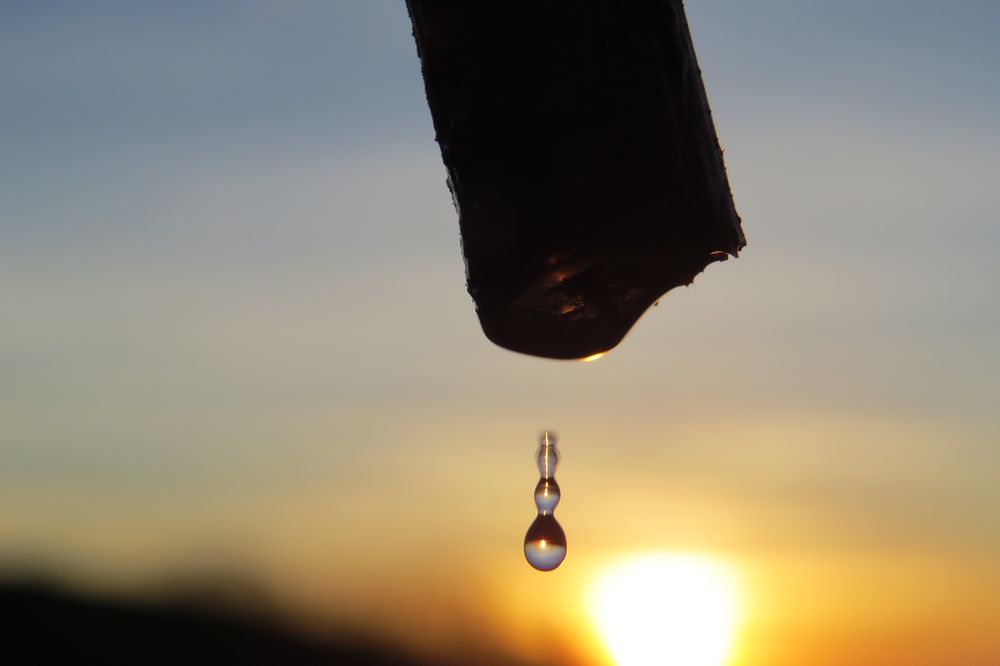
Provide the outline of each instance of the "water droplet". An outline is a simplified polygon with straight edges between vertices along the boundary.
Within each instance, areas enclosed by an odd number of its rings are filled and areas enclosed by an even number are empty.
[[[553,478],[559,462],[559,454],[556,448],[558,437],[554,432],[548,431],[544,431],[539,437],[539,447],[536,453],[536,464],[541,478],[546,479]]]
[[[535,489],[534,498],[538,514],[526,533],[524,541],[524,554],[530,565],[541,571],[551,571],[558,567],[565,559],[567,548],[565,533],[554,517],[553,513],[561,497],[560,489],[554,478],[555,471],[559,462],[559,455],[556,448],[557,436],[552,431],[544,431],[539,438],[539,448],[536,454],[536,463],[540,477]]]
[[[553,512],[560,499],[560,490],[558,485],[554,479],[544,479],[540,479],[536,487],[534,497],[536,506],[541,514],[548,514]]]
[[[531,566],[540,571],[550,571],[556,569],[565,559],[567,549],[565,533],[552,514],[539,514],[526,533],[524,545],[524,555]]]

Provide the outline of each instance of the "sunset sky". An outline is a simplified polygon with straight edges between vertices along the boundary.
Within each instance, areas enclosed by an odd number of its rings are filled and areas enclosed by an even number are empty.
[[[582,666],[611,665],[588,602],[602,573],[623,559],[652,553],[714,563],[728,573],[740,611],[727,666],[995,666],[1000,664],[1000,210],[1000,2],[881,0],[688,0],[687,13],[748,244],[740,259],[710,266],[691,286],[669,293],[605,359],[585,364],[543,360],[502,351],[483,336],[465,286],[458,231],[403,0],[158,2],[66,2],[0,2],[0,564],[5,571],[43,570],[97,589],[129,591],[224,574],[254,580],[281,607],[314,626],[357,627],[427,654],[491,653]],[[566,562],[554,573],[537,573],[524,562],[520,544],[533,516],[536,435],[546,427],[560,432],[562,501],[556,513],[570,542]]]

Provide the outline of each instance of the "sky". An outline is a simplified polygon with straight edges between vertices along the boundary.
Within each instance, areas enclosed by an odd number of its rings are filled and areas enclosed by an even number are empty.
[[[688,17],[748,245],[739,259],[715,265],[646,314],[618,348],[596,363],[576,364],[520,356],[493,346],[482,334],[465,287],[457,224],[434,135],[405,6],[396,0],[234,2],[2,2],[0,8],[0,562],[7,569],[43,568],[103,589],[127,590],[221,574],[249,578],[304,622],[366,628],[428,653],[474,648],[586,666],[609,665],[582,601],[593,578],[609,564],[636,553],[690,553],[724,563],[738,581],[743,615],[728,666],[1000,664],[1000,265],[994,255],[999,242],[1000,4],[987,0],[949,2],[778,0],[688,2]],[[568,560],[553,574],[538,574],[523,562],[520,540],[533,517],[535,435],[544,427],[560,431],[562,500],[557,515],[569,538]]]

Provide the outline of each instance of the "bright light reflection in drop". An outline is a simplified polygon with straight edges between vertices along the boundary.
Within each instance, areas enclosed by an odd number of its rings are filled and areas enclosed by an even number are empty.
[[[534,498],[538,514],[526,533],[524,541],[524,554],[530,565],[539,571],[550,571],[556,569],[565,559],[567,548],[565,533],[552,514],[560,499],[560,489],[554,477],[559,460],[559,455],[556,448],[557,436],[554,432],[546,431],[539,436],[539,446],[536,456],[536,463],[540,476],[534,492]]]

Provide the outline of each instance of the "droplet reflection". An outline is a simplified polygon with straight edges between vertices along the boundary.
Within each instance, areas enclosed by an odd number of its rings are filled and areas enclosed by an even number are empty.
[[[565,533],[554,517],[553,513],[561,497],[560,489],[554,478],[555,471],[559,462],[559,455],[556,446],[557,438],[554,432],[546,431],[539,436],[539,448],[536,453],[536,465],[541,476],[533,494],[538,514],[526,533],[524,541],[524,554],[530,565],[541,571],[551,571],[558,567],[565,559],[567,548]]]
[[[567,549],[565,533],[552,514],[539,514],[526,533],[524,545],[524,555],[531,566],[540,571],[551,571],[558,567],[565,558]]]

